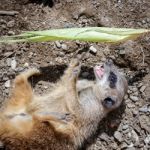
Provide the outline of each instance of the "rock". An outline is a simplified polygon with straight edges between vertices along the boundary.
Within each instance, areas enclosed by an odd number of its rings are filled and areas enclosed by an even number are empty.
[[[97,49],[93,46],[90,46],[89,49],[91,52],[96,53],[97,53]]]
[[[2,24],[6,24],[7,23],[6,20],[0,19],[0,23]]]
[[[57,56],[64,57],[65,55],[63,51],[59,51],[61,52],[58,52]]]
[[[150,107],[147,106],[149,105],[144,105],[143,107],[139,108],[139,111],[142,112],[147,113],[145,112],[150,112]]]
[[[22,67],[18,67],[18,68],[14,70],[17,72],[21,72],[25,69]]]
[[[129,86],[129,89],[134,92],[138,91],[137,87],[133,86]]]
[[[24,66],[24,67],[28,68],[26,67],[29,67],[29,63],[25,63]]]
[[[128,132],[127,137],[130,139],[132,136],[131,132]]]
[[[120,142],[124,141],[123,140],[122,134],[120,132],[116,131],[114,134],[115,139]]]
[[[138,97],[131,95],[130,94],[130,99],[134,102],[138,101],[140,99]]]
[[[15,35],[15,32],[13,31],[8,31],[8,35]]]
[[[47,89],[48,89],[48,86],[45,86],[42,88]]]
[[[128,129],[129,127],[129,125],[125,124],[127,125],[123,125],[122,128],[124,130]]]
[[[109,142],[110,141],[109,136],[105,133],[103,133],[100,135],[100,139],[104,141]]]
[[[136,150],[136,148],[132,146],[133,145],[132,142],[128,147],[126,150]],[[129,146],[130,146],[130,147]],[[132,147],[131,146],[132,146]]]
[[[145,144],[150,144],[150,134],[148,134],[148,135],[144,140]]]
[[[147,22],[144,20],[142,20],[142,23],[145,24]]]
[[[68,48],[66,44],[62,44],[61,46],[63,50],[68,50]]]
[[[119,52],[120,55],[125,55],[125,50],[123,49],[122,48]]]
[[[28,57],[31,58],[33,58],[31,57],[35,54],[32,52],[30,52]]]
[[[6,29],[7,28],[6,25],[2,24],[1,27],[1,29]]]
[[[15,57],[11,62],[11,67],[14,71],[16,69],[17,63],[15,59]]]
[[[135,105],[131,103],[127,103],[128,108],[134,108],[135,106]]]
[[[138,110],[132,110],[132,111],[134,115],[138,115],[139,111],[138,113]]]
[[[9,66],[10,68],[11,64],[12,59],[11,58],[7,58],[6,60],[7,66]]]
[[[146,87],[147,86],[143,86],[140,88],[140,92],[144,93],[143,92],[145,91]]]
[[[79,18],[79,14],[77,12],[73,12],[72,14],[72,18],[76,20]]]
[[[138,85],[138,89],[139,88],[143,86],[143,83],[139,83]]]
[[[10,85],[10,80],[7,80],[4,84],[5,87],[8,88],[9,88],[11,84]]]
[[[7,23],[7,27],[11,28],[12,27],[15,25],[15,21],[13,19],[12,21],[10,21]]]
[[[147,115],[143,114],[145,115],[140,115],[139,118],[141,128],[148,132],[149,134],[150,132],[150,119],[149,115]]]
[[[8,77],[4,75],[3,76],[3,79],[1,80],[6,81],[8,80]]]
[[[61,48],[61,45],[59,41],[56,41],[55,43],[57,48]]]
[[[138,91],[137,91],[133,93],[133,96],[138,96],[139,95]]]
[[[4,53],[5,58],[6,57],[9,57],[13,55],[15,53],[13,52],[8,52]]]
[[[127,92],[128,94],[132,94],[132,91],[128,89]]]
[[[124,141],[121,145],[121,150],[124,149],[126,149],[128,146]]]
[[[54,60],[60,64],[64,61],[63,60],[61,57],[58,57]]]
[[[128,99],[128,95],[126,94],[124,98],[126,101]]]
[[[139,138],[137,134],[134,130],[131,131],[132,137],[133,142],[138,144],[139,142]]]

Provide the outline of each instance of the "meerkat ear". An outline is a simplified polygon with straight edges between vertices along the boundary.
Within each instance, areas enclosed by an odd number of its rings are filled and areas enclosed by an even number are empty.
[[[42,122],[49,122],[50,124],[51,120],[53,122],[57,122],[62,124],[66,124],[72,120],[73,118],[71,114],[67,113],[53,112],[41,112],[34,114],[34,116],[33,117]]]

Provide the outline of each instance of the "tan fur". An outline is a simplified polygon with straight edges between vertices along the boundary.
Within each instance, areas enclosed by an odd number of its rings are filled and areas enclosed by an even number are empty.
[[[116,95],[119,97],[120,104],[126,91],[126,81],[123,81],[121,88],[124,88],[120,93],[118,90],[105,88],[101,86],[95,81],[88,81],[86,80],[78,81],[78,75],[80,71],[80,65],[78,59],[73,59],[61,79],[55,85],[49,94],[40,96],[34,94],[28,80],[29,77],[35,74],[39,74],[39,71],[35,69],[31,69],[18,75],[15,79],[11,97],[7,102],[2,110],[0,117],[0,140],[3,142],[7,149],[16,150],[75,150],[81,146],[84,141],[96,131],[99,122],[110,110],[105,108],[102,104],[103,99],[105,98],[108,93]]]

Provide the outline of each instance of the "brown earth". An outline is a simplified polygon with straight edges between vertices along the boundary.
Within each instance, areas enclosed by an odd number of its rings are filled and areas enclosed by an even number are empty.
[[[34,66],[41,67],[43,71],[43,76],[31,79],[31,83],[36,84],[36,92],[41,93],[47,92],[51,82],[56,81],[63,72],[70,59],[74,56],[75,52],[81,50],[86,46],[88,48],[92,45],[98,50],[94,56],[91,52],[83,62],[83,66],[81,76],[83,78],[93,79],[92,65],[93,66],[101,60],[104,60],[110,56],[126,75],[129,82],[129,87],[128,94],[126,95],[124,104],[117,110],[108,115],[100,124],[96,135],[90,138],[82,149],[95,150],[125,150],[146,150],[150,149],[150,69],[150,35],[144,35],[136,40],[113,45],[109,44],[93,43],[88,43],[76,41],[72,42],[68,41],[46,42],[38,43],[28,43],[14,44],[10,45],[6,44],[0,45],[0,102],[2,103],[8,96],[12,80],[20,71]],[[18,11],[18,14],[13,16],[4,15],[0,15],[0,35],[12,35],[31,30],[42,30],[46,29],[93,26],[120,27],[143,28],[150,28],[150,0],[102,0],[66,0],[62,1],[58,0],[4,0],[0,0],[0,10],[13,11]]]

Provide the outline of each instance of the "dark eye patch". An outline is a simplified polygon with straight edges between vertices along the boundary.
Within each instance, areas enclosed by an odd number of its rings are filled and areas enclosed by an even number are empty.
[[[115,88],[117,80],[117,78],[116,74],[111,71],[109,75],[108,79],[110,83],[109,84],[110,88]]]

